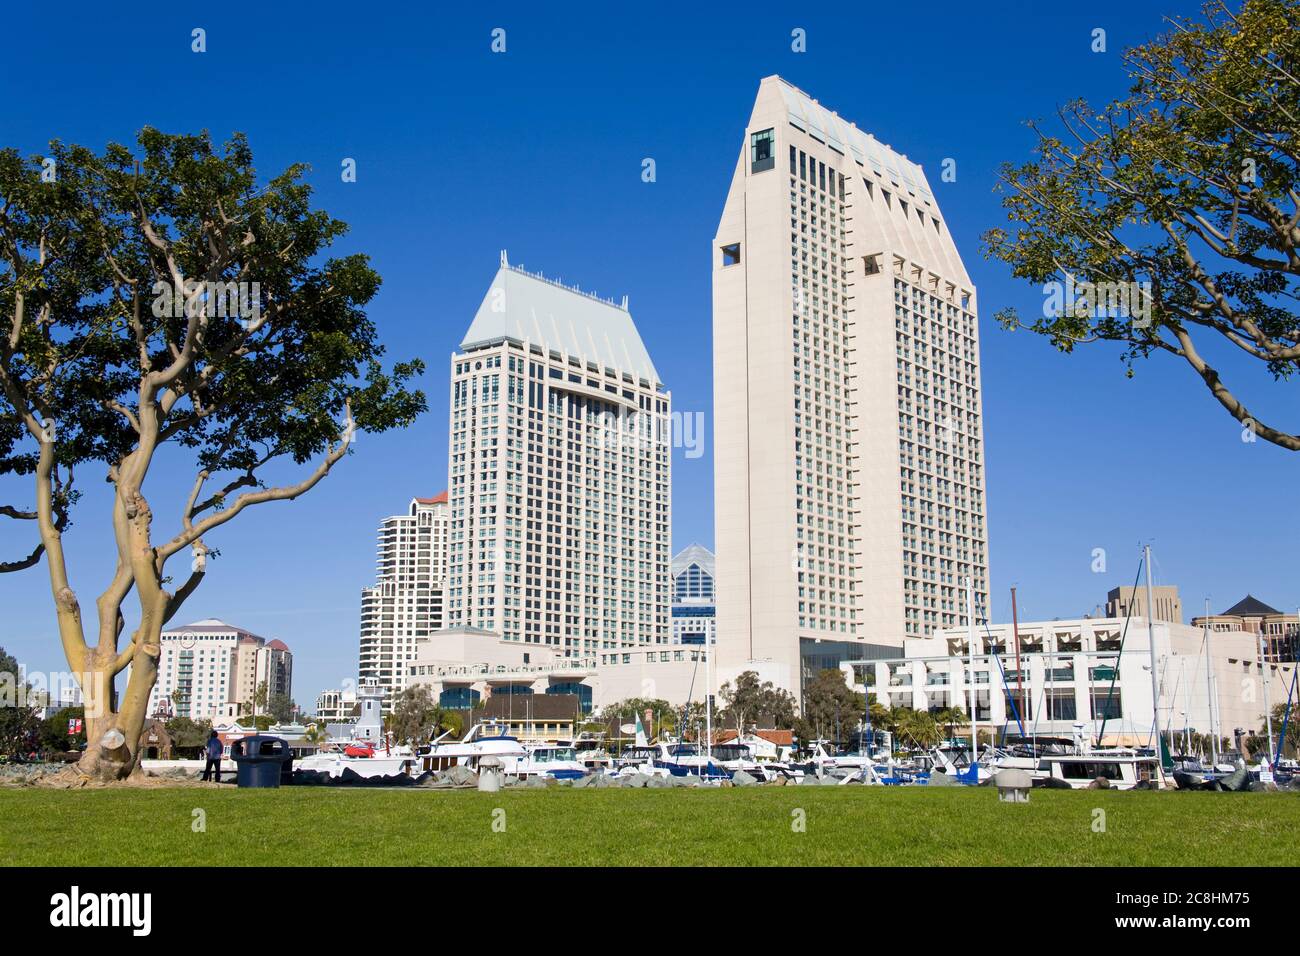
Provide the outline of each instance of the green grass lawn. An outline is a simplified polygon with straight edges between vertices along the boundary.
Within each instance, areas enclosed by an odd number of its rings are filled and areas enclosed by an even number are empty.
[[[992,789],[813,787],[685,790],[526,790],[487,794],[470,791],[307,789],[241,790],[227,787],[73,791],[0,789],[0,863],[24,865],[340,865],[344,864],[777,865],[1294,865],[1300,840],[1300,793],[1263,794],[1034,791],[1028,805],[999,804]],[[1096,809],[1105,810],[1105,832],[1093,832]],[[195,810],[203,810],[207,832],[194,832]],[[791,829],[802,813],[804,833]]]

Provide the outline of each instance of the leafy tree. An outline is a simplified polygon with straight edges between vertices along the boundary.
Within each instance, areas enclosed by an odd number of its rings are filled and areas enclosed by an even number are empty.
[[[1273,731],[1272,746],[1276,749],[1278,736],[1282,734],[1284,722],[1286,727],[1283,749],[1284,756],[1294,756],[1300,752],[1300,718],[1293,706],[1289,719],[1287,719],[1286,704],[1278,704],[1272,708],[1272,725]],[[1267,733],[1267,724],[1262,719],[1259,728],[1261,733]]]
[[[1128,96],[1099,109],[1076,101],[1059,110],[1060,130],[1032,125],[1040,139],[1031,163],[1003,168],[1004,204],[1015,232],[995,228],[984,234],[988,254],[1011,265],[1015,276],[1040,284],[1071,277],[1082,293],[1075,302],[1049,303],[1042,317],[1025,323],[1011,308],[997,314],[1002,324],[1043,334],[1063,353],[1095,340],[1120,343],[1130,377],[1136,361],[1158,351],[1182,359],[1228,413],[1258,436],[1289,450],[1300,450],[1300,428],[1265,424],[1224,380],[1216,354],[1241,353],[1257,361],[1274,379],[1287,379],[1300,368],[1300,319],[1297,314],[1300,245],[1300,0],[1247,0],[1236,14],[1219,2],[1206,4],[1203,21],[1176,19],[1171,33],[1127,52],[1125,60],[1134,83]]]
[[[424,396],[405,387],[423,363],[398,363],[386,372],[374,324],[364,311],[381,281],[364,255],[326,256],[347,226],[313,207],[301,164],[259,183],[248,142],[238,134],[219,150],[207,135],[169,135],[146,127],[133,148],[113,143],[100,152],[53,142],[45,156],[21,157],[14,149],[0,150],[0,316],[8,322],[0,346],[0,473],[29,478],[59,632],[66,659],[83,684],[91,742],[78,766],[87,776],[110,781],[132,773],[150,691],[156,682],[160,631],[201,583],[216,552],[207,538],[250,508],[307,494],[349,452],[356,430],[380,431],[408,425],[425,409]],[[91,637],[70,574],[62,526],[74,493],[74,471],[83,466],[102,468],[115,493],[105,521],[114,536],[115,573],[96,601]],[[177,488],[161,486],[188,458],[194,477]],[[155,514],[153,501],[183,501],[178,515]],[[178,553],[190,569],[175,581],[169,563]],[[135,591],[134,627],[128,630],[124,602]],[[283,485],[268,480],[291,472],[305,469]],[[114,677],[129,672],[119,699]]]
[[[766,728],[788,729],[794,726],[796,701],[793,695],[769,682],[760,682],[758,675],[755,671],[745,671],[737,676],[734,686],[729,682],[723,682],[718,695],[723,706],[715,718],[720,723],[726,723],[734,727],[738,736],[760,725]]]
[[[943,728],[935,716],[926,711],[920,711],[909,708],[895,708],[892,717],[894,724],[893,731],[899,743],[910,743],[923,748],[935,746],[940,742],[943,736]]]
[[[274,719],[276,723],[286,724],[293,719],[295,709],[293,701],[287,694],[281,693],[271,694],[268,700],[266,706],[269,713]]]
[[[304,739],[318,747],[328,740],[328,734],[324,725],[320,723],[311,723],[307,728],[304,735]]]
[[[80,706],[62,708],[42,722],[40,741],[42,750],[62,753],[80,749],[86,742],[84,716],[84,707]],[[82,719],[81,729],[74,733],[69,733],[70,720]]]
[[[256,684],[252,696],[245,704],[249,712],[253,715],[257,715],[267,710],[269,692],[267,682],[262,680]]]
[[[948,738],[953,738],[955,728],[970,725],[969,717],[963,708],[949,707],[941,710],[934,715],[935,722],[944,729],[944,735]]]
[[[37,747],[42,729],[42,722],[30,703],[30,687],[22,677],[21,669],[17,660],[0,648],[0,757],[25,756]]]
[[[205,746],[212,728],[211,721],[204,719],[195,721],[186,716],[178,716],[166,721],[164,726],[172,741],[174,749],[187,748],[196,748]]]
[[[397,742],[414,746],[428,742],[443,715],[427,684],[415,684],[403,690],[396,700],[387,725]]]
[[[668,701],[662,699],[630,698],[608,704],[600,709],[600,717],[605,721],[613,720],[621,724],[634,723],[637,717],[641,718],[647,737],[652,737],[660,727],[667,733],[675,732],[679,713]],[[647,724],[645,716],[648,710],[652,716],[653,726]]]
[[[795,723],[796,733],[804,741],[842,736],[855,729],[863,719],[865,702],[862,694],[854,691],[848,686],[843,671],[836,669],[826,669],[817,673],[804,687],[801,715]]]
[[[434,734],[448,733],[451,738],[459,739],[465,735],[465,713],[460,710],[440,707],[434,730]]]

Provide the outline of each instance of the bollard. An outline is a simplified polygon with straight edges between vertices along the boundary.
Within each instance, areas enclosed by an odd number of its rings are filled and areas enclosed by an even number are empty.
[[[997,789],[999,801],[1006,802],[1021,803],[1029,801],[1029,793],[1032,783],[1032,777],[1027,771],[1019,769],[1004,769],[995,774],[993,781]]]

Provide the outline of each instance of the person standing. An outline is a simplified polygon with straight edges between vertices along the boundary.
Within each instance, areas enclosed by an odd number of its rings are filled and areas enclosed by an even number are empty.
[[[206,763],[201,780],[206,781],[212,780],[212,774],[215,769],[215,782],[221,783],[221,762],[223,747],[216,730],[212,730],[206,744]]]

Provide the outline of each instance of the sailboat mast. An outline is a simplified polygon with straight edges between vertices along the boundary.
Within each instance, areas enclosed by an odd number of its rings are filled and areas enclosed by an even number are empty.
[[[706,659],[706,759],[711,762],[712,722],[712,712],[713,690],[711,663],[711,647],[710,636],[707,632],[705,636]],[[741,742],[737,737],[737,743]]]
[[[1206,659],[1207,707],[1207,719],[1210,726],[1212,767],[1218,763],[1218,744],[1217,729],[1215,725],[1215,698],[1213,673],[1209,641],[1210,633],[1209,621],[1210,613],[1210,604],[1208,596],[1205,600],[1204,631],[1204,647]]]
[[[1154,602],[1152,580],[1150,545],[1144,545],[1144,554],[1146,573],[1146,585],[1149,652],[1153,701],[1153,713],[1152,738],[1156,748],[1157,764],[1158,768],[1162,767],[1160,756],[1159,713],[1159,677],[1157,669],[1157,660],[1154,625]],[[1157,769],[1157,781],[1161,770]]]
[[[1019,713],[1023,714],[1025,710],[1023,686],[1023,673],[1021,663],[1021,650],[1018,629],[1018,613],[1016,597],[1016,587],[1011,587],[1011,594],[1013,629],[1017,675],[1017,698],[1016,706]]]
[[[1267,761],[1271,768],[1273,756],[1273,750],[1272,741],[1273,733],[1271,717],[1270,666],[1267,656],[1263,622],[1261,622],[1260,639],[1260,664],[1263,675],[1263,685],[1265,701],[1266,733],[1266,745]]]
[[[972,769],[978,761],[978,748],[976,710],[977,702],[975,676],[975,647],[973,577],[967,576],[967,585],[968,649],[969,655],[968,677],[970,688],[970,714],[972,745],[971,765]]]

